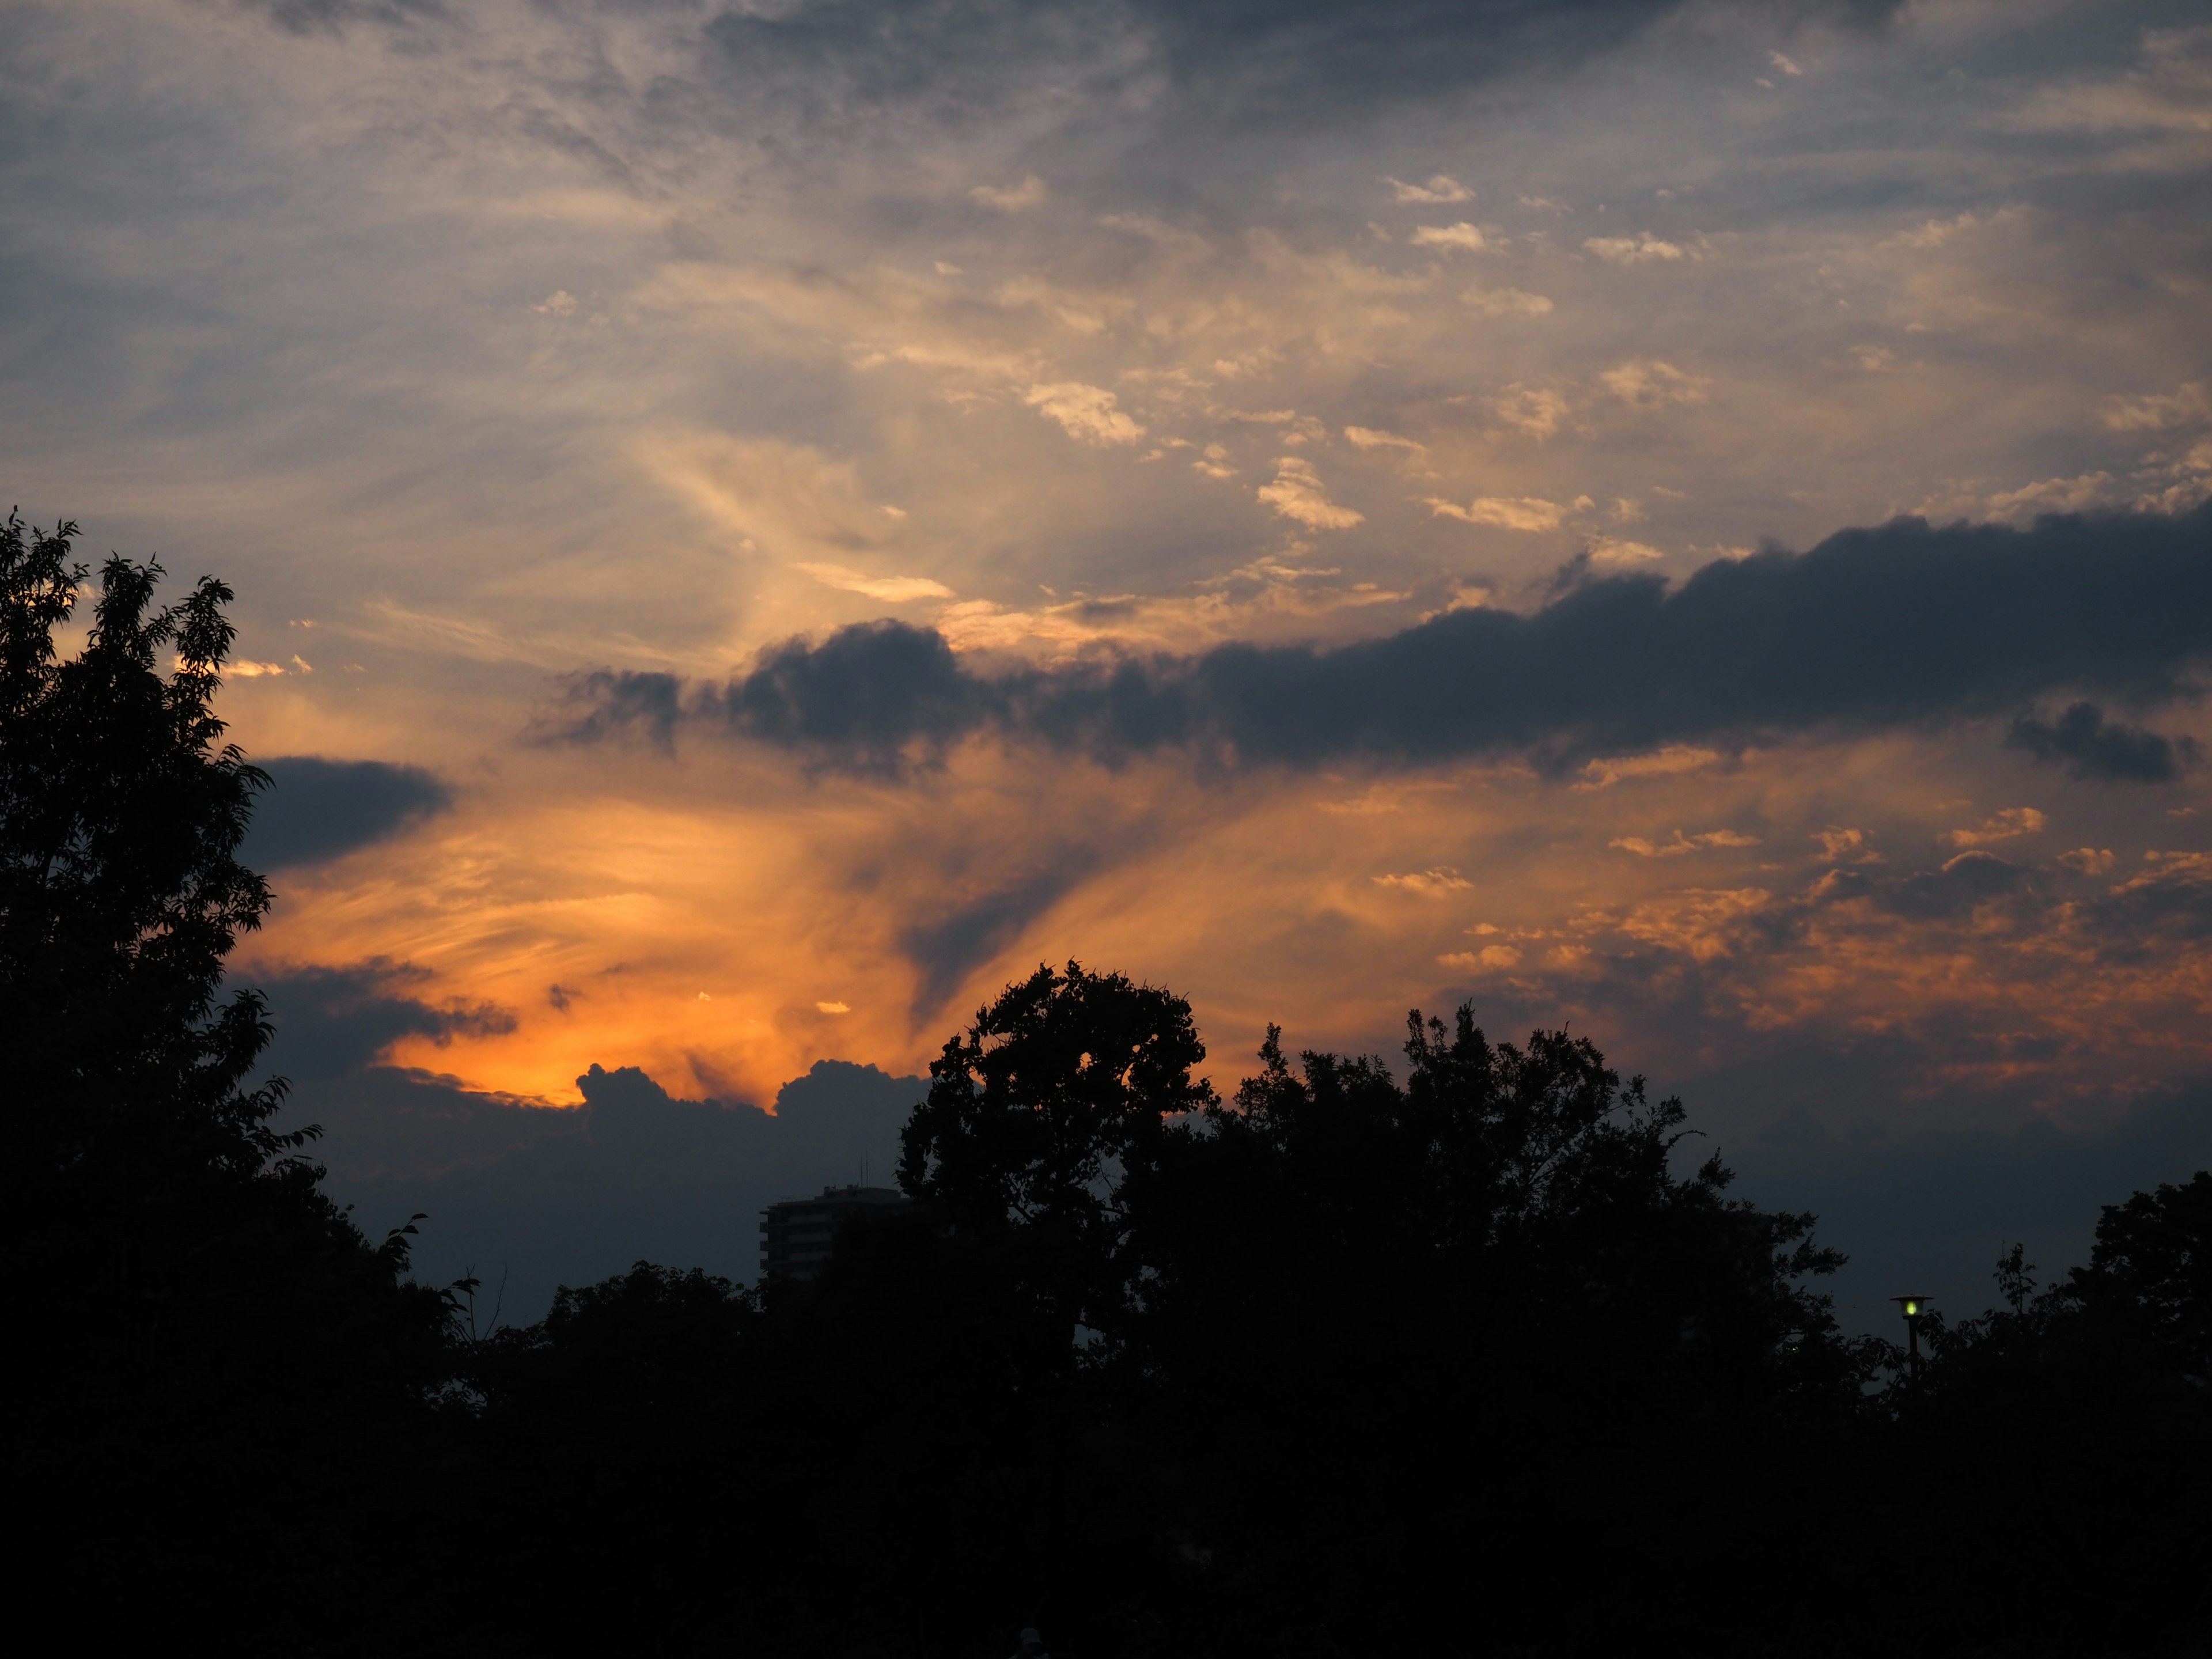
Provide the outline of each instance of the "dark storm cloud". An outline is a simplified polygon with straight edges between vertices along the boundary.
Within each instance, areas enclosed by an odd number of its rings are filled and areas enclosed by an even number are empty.
[[[860,1180],[890,1185],[902,1126],[927,1083],[842,1060],[823,1060],[779,1091],[774,1115],[750,1104],[676,1098],[639,1068],[592,1066],[578,1081],[586,1104],[575,1111],[464,1091],[448,1079],[380,1066],[306,1082],[288,1109],[288,1119],[325,1127],[314,1153],[329,1169],[328,1186],[374,1236],[418,1211],[428,1212],[416,1257],[420,1278],[443,1284],[472,1270],[485,1281],[484,1312],[504,1282],[507,1318],[540,1317],[556,1285],[592,1283],[645,1258],[749,1279],[757,1272],[759,1212],[772,1201]]]
[[[335,761],[316,757],[283,757],[259,763],[272,780],[272,787],[259,797],[240,857],[249,866],[268,870],[324,862],[401,833],[452,805],[452,791],[431,773],[415,767],[371,761]]]
[[[969,669],[934,632],[887,621],[842,630],[820,644],[785,643],[729,686],[684,689],[665,676],[603,673],[572,681],[540,735],[589,742],[623,731],[664,742],[678,724],[760,740],[830,764],[877,770],[988,728],[1109,760],[1182,745],[1227,763],[1311,767],[1355,760],[1413,765],[1515,750],[1552,764],[1686,740],[1747,741],[1824,727],[1869,732],[2002,713],[2062,687],[2156,702],[2193,691],[2192,672],[2212,647],[2212,504],[2186,514],[2046,518],[2027,530],[1906,520],[1838,533],[1802,556],[1778,550],[1708,565],[1674,588],[1656,576],[1620,575],[1585,582],[1530,615],[1477,609],[1443,614],[1391,637],[1331,649],[1227,644],[1195,657],[1164,657],[986,674]],[[2084,751],[2111,764],[2141,763],[2142,733],[2098,726]]]
[[[2030,714],[2014,720],[2006,746],[2026,750],[2039,761],[2065,764],[2071,775],[2084,780],[2160,783],[2172,781],[2198,760],[2197,747],[2192,738],[2175,738],[2108,720],[2095,704],[2080,701],[2069,706],[2056,722],[2045,722]]]
[[[427,1036],[441,1045],[455,1036],[497,1035],[514,1030],[515,1016],[491,1004],[428,1003],[412,994],[432,978],[427,969],[378,960],[342,967],[309,966],[255,977],[253,983],[268,996],[277,1036],[269,1054],[270,1068],[296,1079],[332,1077],[367,1066],[394,1042],[409,1036]]]

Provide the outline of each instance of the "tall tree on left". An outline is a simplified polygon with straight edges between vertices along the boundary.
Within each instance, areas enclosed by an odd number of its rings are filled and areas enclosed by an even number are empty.
[[[156,605],[161,565],[108,559],[87,631],[76,632],[88,570],[71,559],[72,522],[43,533],[11,512],[0,528],[0,1115],[1,1242],[20,1360],[5,1369],[29,1476],[71,1470],[67,1485],[102,1515],[87,1481],[145,1491],[161,1467],[204,1503],[219,1498],[210,1481],[249,1486],[298,1455],[270,1449],[300,1431],[332,1445],[419,1405],[435,1380],[447,1309],[443,1297],[409,1282],[404,1231],[374,1248],[320,1188],[321,1170],[300,1154],[313,1131],[277,1129],[283,1081],[250,1082],[272,1031],[258,994],[223,988],[226,957],[271,907],[270,886],[236,857],[265,775],[246,763],[212,708],[234,635],[228,586],[206,577],[172,605]]]

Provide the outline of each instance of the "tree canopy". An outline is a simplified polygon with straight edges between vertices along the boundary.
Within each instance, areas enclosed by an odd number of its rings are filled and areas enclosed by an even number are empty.
[[[428,1399],[445,1368],[447,1299],[408,1280],[407,1223],[374,1247],[320,1188],[321,1170],[301,1154],[313,1131],[275,1127],[285,1084],[252,1079],[271,1032],[261,996],[225,986],[226,957],[270,908],[269,886],[236,858],[264,774],[245,763],[212,708],[233,636],[226,586],[204,578],[173,605],[156,605],[161,567],[110,557],[77,648],[64,650],[89,572],[72,558],[73,523],[42,533],[11,513],[0,527],[0,1044],[7,1057],[8,1202],[0,1259],[36,1341],[37,1363],[9,1367],[6,1388],[17,1419],[40,1425],[17,1453],[17,1477],[49,1504],[50,1534],[178,1567],[155,1574],[184,1606],[222,1595],[209,1517],[239,1522],[228,1499],[247,1503],[276,1558],[291,1561],[325,1523],[313,1504],[269,1507],[270,1480],[307,1435],[339,1467]],[[99,1595],[82,1549],[58,1558],[44,1593]]]

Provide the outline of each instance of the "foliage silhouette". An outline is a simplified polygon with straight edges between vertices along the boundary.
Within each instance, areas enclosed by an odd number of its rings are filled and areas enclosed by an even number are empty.
[[[1176,1118],[1216,1105],[1212,1086],[1191,1073],[1206,1054],[1186,1000],[1111,973],[1093,975],[1072,961],[1063,973],[1042,965],[1028,981],[1011,986],[931,1063],[932,1086],[904,1130],[900,1177],[903,1188],[1007,1266],[1025,1306],[1065,1350],[1079,1329],[1095,1334],[1119,1329],[1134,1308],[1133,1263],[1129,1258],[1131,1181],[1168,1155]]]
[[[255,1512],[276,1557],[301,1567],[338,1530],[304,1498],[313,1465],[343,1466],[424,1403],[445,1370],[446,1299],[404,1281],[411,1221],[374,1249],[317,1185],[322,1171],[299,1154],[310,1133],[272,1128],[285,1085],[246,1083],[271,1033],[261,998],[247,990],[221,996],[226,955],[270,908],[268,885],[235,858],[262,776],[228,744],[212,705],[233,636],[227,586],[205,578],[173,605],[155,607],[161,566],[108,559],[82,648],[65,657],[56,642],[78,605],[88,571],[71,559],[72,523],[41,533],[12,513],[0,527],[0,1042],[9,1062],[9,1202],[0,1254],[39,1345],[40,1363],[9,1368],[15,1419],[39,1425],[20,1452],[19,1478],[55,1507],[48,1539],[79,1538],[32,1582],[58,1599],[79,1591],[118,1618],[157,1601],[175,1611],[221,1598],[210,1517]],[[89,1537],[138,1561],[141,1598],[82,1582]],[[258,1603],[228,1613],[283,1628],[284,1610]]]
[[[1895,1518],[1899,1538],[1942,1540],[1954,1572],[1996,1579],[2011,1570],[2014,1538],[1987,1523],[1991,1515],[2033,1517],[2047,1552],[2067,1563],[2070,1592],[2037,1597],[2039,1638],[2061,1651],[2159,1651],[2175,1642],[2177,1588],[2200,1577],[2208,1545],[2207,1501],[2212,1495],[2212,1375],[2205,1341],[2212,1291],[2212,1173],[2198,1171],[2184,1186],[2163,1186],[2102,1210],[2090,1262],[2041,1292],[2023,1249],[2016,1244],[1995,1267],[2001,1307],[1954,1325],[1932,1309],[1921,1316],[1927,1359],[1917,1382],[1908,1380],[1900,1352],[1888,1349],[1891,1455],[1931,1472]],[[1930,1636],[1964,1644],[1984,1621],[1940,1605],[1926,1614]]]

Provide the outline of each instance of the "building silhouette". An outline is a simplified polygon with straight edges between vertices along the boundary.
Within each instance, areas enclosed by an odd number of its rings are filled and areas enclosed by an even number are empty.
[[[912,1202],[905,1194],[894,1189],[849,1185],[825,1187],[819,1198],[785,1200],[765,1208],[760,1225],[762,1275],[810,1281],[819,1275],[831,1258],[840,1229],[849,1224],[860,1224]]]

